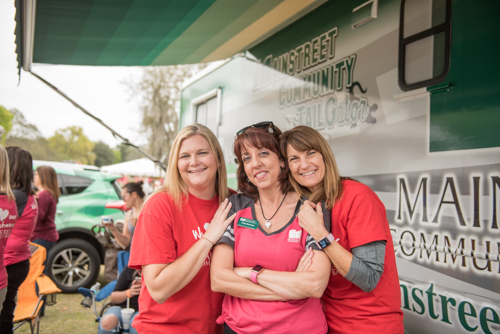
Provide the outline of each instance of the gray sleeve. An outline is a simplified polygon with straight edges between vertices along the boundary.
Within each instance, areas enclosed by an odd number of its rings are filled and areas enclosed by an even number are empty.
[[[234,250],[234,239],[235,241],[234,232],[234,219],[228,226],[226,230],[221,238],[217,243],[216,245],[221,244],[219,243],[224,243],[229,244]],[[235,213],[236,211],[235,204],[232,200],[231,196],[230,200],[233,204],[229,212],[227,217],[229,217]]]
[[[327,231],[330,232],[331,230],[331,211],[329,211],[326,207],[325,201],[321,201],[322,206],[324,225]],[[309,247],[315,250],[321,250],[315,240],[308,234],[306,241],[305,249],[306,251]]]
[[[349,271],[345,277],[348,280],[366,292],[371,292],[377,285],[383,272],[385,255],[386,241],[377,241],[356,247],[352,249],[353,259]]]

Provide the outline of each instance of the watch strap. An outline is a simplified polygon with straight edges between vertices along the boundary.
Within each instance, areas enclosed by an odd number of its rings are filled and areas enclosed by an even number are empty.
[[[260,273],[252,270],[251,273],[251,281],[257,284],[258,284],[257,277],[257,275]]]

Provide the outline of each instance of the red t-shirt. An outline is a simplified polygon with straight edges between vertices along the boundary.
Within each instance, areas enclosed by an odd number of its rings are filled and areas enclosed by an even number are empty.
[[[38,239],[42,239],[51,242],[55,242],[59,239],[59,235],[56,228],[55,223],[55,217],[57,204],[55,200],[48,191],[44,190],[38,194],[38,216],[35,228],[31,237],[31,241]]]
[[[387,241],[386,247],[383,273],[376,288],[369,293],[365,292],[338,273],[335,267],[332,267],[329,283],[322,298],[323,303],[330,333],[396,333],[400,334],[404,332],[399,281],[395,259],[394,248],[384,205],[373,191],[368,187],[356,181],[347,180],[343,182],[344,192],[341,201],[335,204],[332,210],[332,233],[342,246],[350,252],[352,248],[376,241]]]
[[[34,195],[29,195],[26,205],[22,214],[17,220],[14,228],[8,240],[4,253],[4,264],[7,266],[27,260],[31,257],[29,242],[37,220],[38,211],[37,202]]]
[[[2,194],[0,197],[0,289],[4,289],[7,285],[7,273],[4,264],[4,250],[7,243],[9,237],[15,225],[17,218],[17,206],[15,200],[9,200],[7,196]]]
[[[129,263],[129,267],[140,270],[142,265],[172,263],[190,249],[202,236],[212,219],[219,206],[218,196],[211,200],[202,200],[190,194],[189,199],[183,198],[182,211],[177,207],[168,194],[164,193],[158,193],[148,200],[142,210],[135,229]],[[141,333],[179,333],[194,334],[202,333],[213,334],[222,332],[222,326],[216,325],[216,320],[221,312],[223,294],[212,292],[210,280],[210,267],[212,251],[210,251],[204,264],[192,281],[162,304],[156,303],[151,297],[144,283],[139,296],[140,314],[135,317],[133,326]]]

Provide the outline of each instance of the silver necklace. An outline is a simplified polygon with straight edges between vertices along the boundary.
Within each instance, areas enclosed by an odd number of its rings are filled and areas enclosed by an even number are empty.
[[[263,211],[263,207],[262,203],[260,199],[260,194],[258,194],[260,206],[261,206],[261,212],[264,219],[266,219],[266,221],[265,225],[267,229],[271,229],[270,228],[272,224],[270,221],[270,220],[274,218],[274,217],[277,213],[282,205],[287,195],[287,193],[286,193],[281,203],[275,212],[270,219],[266,218]]]

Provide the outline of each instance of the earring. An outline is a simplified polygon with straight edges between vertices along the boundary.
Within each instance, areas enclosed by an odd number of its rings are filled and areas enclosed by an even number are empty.
[[[248,183],[250,183],[249,178],[247,176],[246,181]]]

